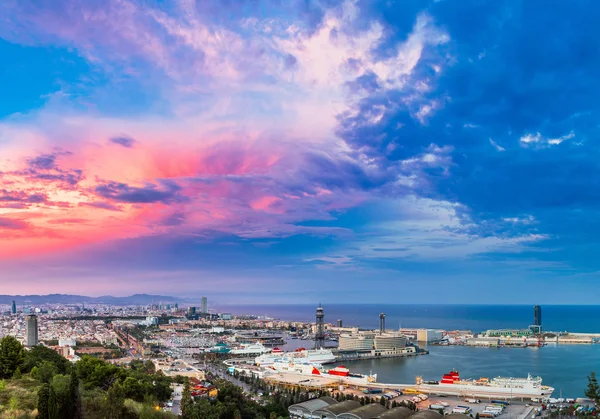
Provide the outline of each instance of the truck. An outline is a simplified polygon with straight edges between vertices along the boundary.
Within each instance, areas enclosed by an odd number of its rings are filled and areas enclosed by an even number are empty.
[[[371,388],[367,388],[362,391],[365,394],[380,394],[384,391],[381,389]]]
[[[472,398],[468,399],[465,399],[465,402],[469,403],[473,403],[476,404],[481,402],[481,400]]]
[[[452,413],[469,414],[471,411],[470,407],[464,406],[458,406],[452,409]]]

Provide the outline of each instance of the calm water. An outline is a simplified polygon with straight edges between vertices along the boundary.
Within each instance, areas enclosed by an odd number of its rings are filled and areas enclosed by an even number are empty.
[[[353,325],[365,328],[378,328],[379,313],[384,312],[386,316],[386,323],[388,328],[408,327],[440,328],[448,330],[468,329],[476,332],[496,328],[525,328],[533,323],[533,305],[524,306],[520,305],[394,305],[348,305],[333,304],[324,306],[326,322],[335,324],[337,319],[342,319],[344,325]],[[600,306],[566,306],[542,306],[542,318],[544,330],[586,332],[600,332]],[[236,314],[250,314],[267,316],[280,319],[310,322],[314,320],[316,306],[306,305],[240,305],[214,307],[221,312],[230,312]]]
[[[564,397],[582,397],[587,383],[587,375],[593,370],[599,370],[600,362],[600,345],[550,345],[540,348],[516,348],[512,349],[502,348],[497,349],[464,347],[460,346],[441,347],[429,346],[430,355],[407,358],[397,358],[347,362],[347,367],[362,373],[377,372],[379,382],[414,383],[416,376],[421,376],[425,379],[440,380],[442,374],[456,368],[463,378],[473,378],[501,376],[525,377],[528,373],[543,377],[543,383],[556,388],[555,396],[559,397],[561,389]]]
[[[430,354],[425,356],[348,362],[347,367],[362,373],[377,372],[379,382],[413,383],[418,375],[428,379],[440,379],[442,374],[454,368],[464,377],[471,378],[502,376],[525,376],[529,373],[542,376],[545,384],[555,387],[557,398],[561,389],[564,397],[581,397],[587,383],[586,378],[590,371],[600,372],[600,345],[550,345],[542,348],[489,349],[454,346],[446,347],[429,346]],[[533,306],[482,306],[442,305],[324,305],[326,322],[332,323],[341,318],[345,325],[354,325],[366,328],[378,328],[378,314],[385,311],[387,328],[408,327],[440,328],[448,330],[468,329],[476,332],[494,328],[525,328],[533,322]],[[600,333],[600,306],[542,306],[543,325],[545,330]],[[248,314],[263,315],[286,320],[314,321],[315,306],[299,305],[275,305],[271,306],[252,306],[222,307],[220,311],[227,311],[237,314]],[[291,340],[289,346],[309,346],[311,341]]]

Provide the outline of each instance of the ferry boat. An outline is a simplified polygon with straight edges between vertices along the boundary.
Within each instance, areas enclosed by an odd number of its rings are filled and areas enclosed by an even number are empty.
[[[274,362],[284,357],[293,358],[298,361],[302,361],[310,363],[327,364],[334,363],[336,359],[331,350],[327,349],[322,349],[308,350],[304,348],[300,348],[292,352],[282,352],[279,348],[275,348],[271,353],[256,357],[255,363],[260,366],[269,366],[274,364]]]
[[[548,397],[553,393],[554,388],[542,385],[542,378],[529,375],[525,378],[503,377],[497,377],[492,379],[484,378],[480,378],[479,380],[465,379],[460,378],[458,371],[453,370],[443,376],[439,384],[431,384],[417,383],[419,388],[424,390],[448,392],[453,394],[479,396],[529,397]]]
[[[377,374],[365,375],[355,373],[351,373],[349,369],[343,366],[339,366],[328,370],[323,369],[322,365],[315,363],[310,363],[302,360],[298,361],[284,357],[272,363],[274,364],[267,368],[279,372],[285,372],[303,375],[318,376],[335,379],[345,384],[360,385],[365,385],[376,382]]]
[[[233,355],[248,355],[263,354],[271,352],[272,350],[259,343],[254,343],[252,344],[242,344],[239,348],[231,349],[229,353]]]
[[[218,343],[207,351],[214,353],[228,353],[232,350],[231,349],[227,344],[223,343]]]

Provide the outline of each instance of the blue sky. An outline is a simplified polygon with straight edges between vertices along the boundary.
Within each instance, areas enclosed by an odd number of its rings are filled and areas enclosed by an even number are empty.
[[[516,303],[595,303],[600,289],[597,259],[600,203],[598,130],[600,57],[597,25],[600,9],[594,2],[488,1],[206,1],[64,0],[47,3],[10,0],[1,3],[0,52],[5,59],[0,66],[0,280],[5,293],[66,293],[122,295],[141,292],[188,296],[208,295],[219,302]]]

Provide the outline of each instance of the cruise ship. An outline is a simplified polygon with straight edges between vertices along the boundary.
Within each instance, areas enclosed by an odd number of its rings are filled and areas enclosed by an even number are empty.
[[[341,366],[326,370],[319,364],[306,362],[301,360],[297,361],[284,357],[272,363],[274,364],[267,368],[277,372],[284,372],[303,375],[316,376],[333,379],[342,383],[356,385],[367,385],[376,382],[377,374],[366,375],[351,373],[348,368]]]
[[[275,361],[279,360],[285,357],[289,358],[293,358],[299,362],[314,363],[321,364],[321,365],[333,363],[336,359],[331,350],[327,349],[320,349],[308,350],[304,348],[300,348],[292,352],[284,352],[277,348],[275,348],[271,353],[258,356],[255,360],[255,363],[260,366],[268,366],[273,365]]]
[[[272,350],[259,343],[253,343],[251,344],[242,344],[239,348],[231,349],[229,353],[233,355],[254,355],[265,354],[270,352]]]
[[[525,378],[501,377],[497,377],[492,379],[482,378],[478,380],[466,379],[461,379],[458,372],[454,370],[443,375],[442,379],[437,385],[432,382],[427,382],[427,384],[417,382],[419,389],[433,392],[438,391],[461,395],[477,396],[482,397],[492,396],[499,397],[549,397],[553,393],[554,388],[542,385],[542,378],[529,375]]]

